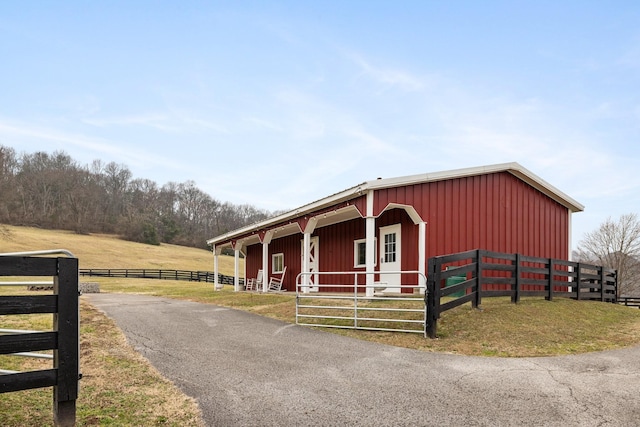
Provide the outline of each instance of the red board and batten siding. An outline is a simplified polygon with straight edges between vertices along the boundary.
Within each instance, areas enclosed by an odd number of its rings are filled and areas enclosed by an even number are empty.
[[[520,253],[532,256],[551,258],[566,259],[569,253],[569,214],[568,209],[509,173],[503,172],[379,190],[374,201],[374,213],[379,213],[389,203],[412,205],[427,224],[427,257],[459,252],[479,248],[508,253]],[[410,265],[417,265],[417,254],[408,254],[411,258]],[[403,260],[408,258],[403,252]]]
[[[508,172],[500,172],[376,190],[374,198],[374,215],[379,216],[376,220],[376,237],[379,237],[379,226],[402,223],[402,250],[401,257],[403,270],[418,270],[418,226],[413,223],[405,211],[401,209],[384,210],[389,203],[394,203],[413,206],[426,224],[426,257],[431,257],[480,248],[498,252],[515,253],[548,258],[567,259],[569,251],[569,213],[568,209]],[[364,268],[354,269],[353,248],[354,240],[365,238],[365,219],[356,219],[330,226],[317,228],[313,234],[319,237],[319,255],[320,271],[364,271]],[[284,286],[287,290],[295,291],[295,279],[301,268],[301,234],[273,240],[269,247],[269,264],[273,253],[284,253],[287,270]],[[254,277],[261,266],[262,252],[261,245],[253,245],[247,248],[247,277]],[[364,215],[364,196],[355,201],[360,211]],[[349,278],[343,283],[352,283],[353,279]]]
[[[284,264],[287,268],[283,284],[283,289],[295,290],[295,279],[301,270],[301,235],[294,235],[277,239],[273,239],[269,245],[268,268],[268,276],[272,277],[272,254],[284,253]],[[262,244],[257,244],[246,247],[245,269],[248,278],[256,278],[258,269],[262,269]],[[279,277],[279,272],[275,277]]]

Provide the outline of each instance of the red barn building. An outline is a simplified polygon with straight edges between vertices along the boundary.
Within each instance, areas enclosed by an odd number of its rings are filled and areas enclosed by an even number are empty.
[[[487,166],[369,181],[283,214],[211,239],[207,241],[214,251],[214,269],[217,273],[217,258],[224,248],[234,249],[236,258],[235,289],[240,290],[239,277],[256,277],[258,270],[263,270],[265,289],[270,275],[277,277],[286,266],[282,289],[296,291],[296,279],[301,272],[367,272],[367,285],[379,281],[390,285],[417,286],[418,275],[384,274],[390,271],[417,271],[425,274],[428,258],[477,248],[546,258],[569,259],[571,232],[571,214],[585,209],[582,205],[517,163],[507,163]],[[354,276],[316,276],[302,275],[299,281],[307,280],[305,290],[320,291],[325,278],[331,277],[332,283],[346,281],[352,284]],[[245,271],[242,275],[238,267],[241,252],[245,258]]]

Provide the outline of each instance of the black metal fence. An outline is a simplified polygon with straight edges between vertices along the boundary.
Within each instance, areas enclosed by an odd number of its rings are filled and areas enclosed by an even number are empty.
[[[581,300],[595,300],[616,303],[617,275],[616,271],[599,266],[562,260],[493,252],[484,250],[474,250],[461,253],[430,258],[428,266],[427,295],[427,311],[426,332],[429,337],[436,338],[437,322],[442,312],[469,302],[475,307],[479,306],[483,297],[510,296],[512,302],[516,303],[524,296],[539,296],[551,301],[555,297],[566,297]]]
[[[131,278],[161,279],[170,280],[192,281],[214,283],[215,276],[213,272],[203,271],[172,270],[154,269],[82,269],[78,271],[81,276],[98,277]],[[218,283],[234,285],[234,277],[218,274]],[[240,279],[242,285],[244,280]]]
[[[0,393],[47,387],[53,387],[54,421],[58,426],[75,426],[76,410],[76,400],[78,395],[79,367],[79,304],[78,281],[78,258],[50,258],[3,256],[0,260],[0,276],[46,276],[53,277],[53,295],[38,295],[0,296],[0,315],[17,315],[37,313],[53,313],[53,330],[44,332],[21,331],[0,335],[0,354],[12,354],[48,350],[53,350],[53,369],[11,373],[0,375]]]

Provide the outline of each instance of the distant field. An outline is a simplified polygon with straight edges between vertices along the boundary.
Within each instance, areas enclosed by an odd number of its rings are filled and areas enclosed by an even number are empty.
[[[207,250],[166,244],[155,246],[121,240],[117,236],[97,234],[83,235],[68,231],[42,229],[27,227],[1,226],[7,232],[0,234],[0,253],[11,252],[56,249],[64,249],[68,250],[78,257],[80,268],[141,268],[213,271],[213,254]],[[221,256],[219,262],[220,273],[227,275],[233,275],[233,257]]]

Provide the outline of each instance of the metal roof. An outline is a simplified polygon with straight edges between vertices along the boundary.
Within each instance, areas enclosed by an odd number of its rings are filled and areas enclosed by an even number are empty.
[[[509,172],[573,212],[579,212],[584,210],[584,206],[569,196],[516,162],[499,164],[420,174],[401,177],[374,180],[368,181],[279,215],[235,230],[207,240],[207,244],[211,245],[232,240],[259,230],[267,229],[278,224],[298,218],[315,211],[332,206],[339,203],[356,198],[371,190],[376,190],[466,177],[503,172]]]

